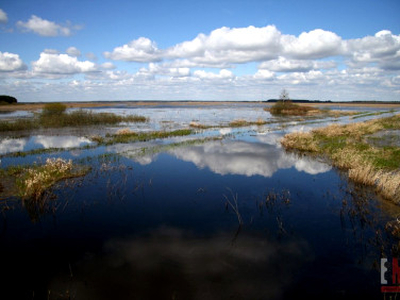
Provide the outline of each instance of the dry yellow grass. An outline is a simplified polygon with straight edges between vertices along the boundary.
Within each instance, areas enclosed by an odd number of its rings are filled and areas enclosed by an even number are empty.
[[[366,165],[360,166],[355,168],[349,169],[348,174],[350,179],[354,181],[365,185],[374,186],[377,193],[378,193],[385,198],[389,199],[398,204],[400,204],[400,175],[399,171],[392,171],[378,170],[373,165]]]
[[[321,128],[313,130],[314,133],[324,135],[327,137],[347,136],[351,136],[356,138],[360,138],[362,136],[366,134],[371,134],[383,129],[382,124],[378,123],[377,120],[370,120],[372,121],[355,123],[344,125],[333,124],[326,127]]]
[[[367,165],[359,166],[352,168],[351,167],[348,171],[348,175],[350,179],[354,181],[365,185],[369,185],[371,186],[375,185],[377,179],[379,178],[380,172],[375,169],[372,165],[368,164]]]
[[[331,158],[334,165],[339,168],[344,169],[348,169],[357,168],[360,166],[364,165],[365,162],[360,152],[352,148],[348,147],[341,149],[337,149],[336,151],[331,154]]]
[[[189,125],[189,126],[193,128],[204,129],[209,128],[209,126],[201,124],[197,122],[193,121],[191,121]]]
[[[365,136],[382,130],[386,128],[395,129],[400,129],[400,115],[396,115],[398,116],[345,125],[339,125],[335,124],[322,128],[316,129],[308,133],[298,132],[288,134],[281,140],[281,144],[287,149],[293,149],[305,152],[311,152],[328,156],[334,166],[343,169],[348,170],[348,175],[351,180],[365,185],[374,186],[377,192],[383,197],[391,200],[396,203],[400,204],[400,171],[398,167],[398,147],[391,150],[387,150],[369,145],[364,140]]]
[[[389,172],[383,173],[383,172],[377,176],[378,181],[377,184],[377,191],[386,198],[392,200],[396,203],[400,204],[400,175],[399,171],[395,172]]]
[[[317,144],[313,138],[313,134],[309,132],[296,132],[288,134],[282,139],[281,140],[281,144],[287,149],[295,149],[300,151],[317,152],[319,149]]]
[[[121,128],[123,129],[119,129],[116,133],[116,135],[120,136],[123,135],[130,135],[134,133],[133,131],[128,128]]]
[[[46,190],[47,190],[57,182],[61,180],[85,175],[88,170],[87,168],[80,168],[73,165],[72,160],[66,160],[59,158],[56,159],[52,158],[48,158],[43,166],[36,166],[26,169],[19,177],[17,181],[20,190],[20,194],[23,199],[29,199],[37,201],[41,199]]]

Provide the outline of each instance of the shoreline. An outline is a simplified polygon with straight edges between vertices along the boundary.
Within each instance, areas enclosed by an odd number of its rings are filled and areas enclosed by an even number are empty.
[[[176,101],[159,101],[153,100],[147,101],[142,100],[138,101],[103,101],[65,102],[59,102],[64,104],[69,108],[80,108],[103,107],[121,105],[132,107],[152,107],[162,105],[179,107],[180,106],[215,106],[232,105],[255,104],[264,105],[268,107],[273,105],[273,102],[252,101]],[[308,103],[298,103],[301,105],[315,107],[348,107],[365,107],[388,108],[400,108],[400,102],[381,102],[383,103],[373,102],[370,103],[366,102],[312,102]],[[52,102],[21,102],[16,104],[2,105],[0,107],[0,111],[32,111],[42,109],[47,104]]]
[[[399,171],[400,164],[399,155],[400,147],[395,145],[383,146],[378,146],[367,140],[375,134],[381,132],[389,132],[395,130],[400,130],[400,113],[391,117],[386,117],[374,119],[368,121],[343,125],[333,124],[328,126],[315,129],[309,132],[295,132],[286,134],[280,141],[282,145],[286,150],[291,151],[295,150],[303,154],[315,155],[325,157],[330,161],[332,165],[340,169],[347,170],[349,179],[366,186],[373,186],[377,193],[399,205],[400,205],[400,175]],[[384,141],[384,135],[380,138]]]

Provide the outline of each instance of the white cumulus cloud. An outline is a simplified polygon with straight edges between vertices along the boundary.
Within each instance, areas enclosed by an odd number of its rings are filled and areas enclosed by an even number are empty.
[[[0,23],[3,23],[4,24],[8,22],[8,18],[6,13],[1,9],[0,10]]]
[[[171,58],[187,58],[199,65],[216,65],[226,63],[244,63],[254,61],[258,61],[275,58],[281,49],[280,38],[281,40],[281,34],[274,25],[270,25],[265,27],[259,28],[252,26],[244,28],[232,28],[224,27],[214,30],[208,35],[200,34],[194,39],[190,41],[186,41],[176,45],[166,50],[166,57]]]
[[[287,35],[283,36],[282,41],[283,50],[282,54],[292,58],[303,59],[311,59],[324,58],[338,55],[342,53],[342,39],[336,34],[332,32],[320,29],[316,29],[309,32],[302,32],[298,38],[292,35]]]
[[[326,61],[304,60],[288,59],[282,56],[277,59],[263,62],[259,65],[259,69],[266,69],[271,71],[280,72],[307,72],[311,70],[324,69],[330,69],[336,67],[336,63],[332,61]]]
[[[109,62],[104,62],[106,63],[101,64],[101,68],[106,69],[104,70],[109,70],[116,69],[116,67],[113,63]]]
[[[34,73],[49,74],[67,75],[72,74],[92,72],[97,71],[97,68],[95,64],[89,61],[80,61],[75,57],[70,56],[66,54],[55,54],[42,52],[38,61],[32,62],[32,69]]]
[[[261,69],[257,71],[257,72],[253,77],[256,79],[267,80],[271,80],[275,79],[275,73],[268,70]]]
[[[20,58],[18,54],[11,53],[5,52],[0,52],[0,72],[10,72],[15,71],[22,70],[26,69],[26,66]]]
[[[147,70],[143,68],[141,70],[142,73],[147,72],[152,75],[160,75],[176,77],[185,77],[190,75],[190,69],[185,67],[169,67],[168,64],[160,64],[150,63],[148,68]]]
[[[69,47],[66,51],[66,52],[68,55],[77,57],[81,56],[81,54],[80,50],[75,47]]]
[[[400,70],[400,35],[393,35],[391,31],[383,30],[378,32],[373,36],[367,36],[362,38],[349,40],[345,42],[346,54],[351,57],[352,62],[358,64],[377,63],[384,69],[391,69]]]
[[[111,52],[104,52],[106,58],[117,60],[143,62],[152,62],[164,60],[173,60],[177,64],[188,67],[207,67],[226,68],[236,64],[274,60],[280,57],[301,60],[308,60],[326,58],[342,54],[344,50],[342,38],[333,32],[317,29],[308,32],[304,32],[298,36],[283,34],[273,25],[262,27],[256,27],[252,26],[239,28],[220,27],[207,34],[200,33],[194,39],[182,42],[165,49],[159,49],[154,41],[144,37],[140,38],[122,46],[116,48]],[[306,66],[294,67],[294,69],[311,69],[315,66]]]
[[[218,74],[211,72],[207,72],[203,70],[198,70],[194,72],[194,76],[199,78],[202,79],[208,80],[219,79],[231,79],[235,78],[235,75],[230,71],[225,69],[221,69]]]
[[[24,30],[29,32],[33,32],[39,35],[48,37],[63,36],[71,36],[74,30],[80,29],[80,26],[72,26],[70,23],[65,26],[61,25],[54,22],[43,19],[33,14],[30,19],[26,22],[20,21],[17,22],[17,26]]]
[[[315,84],[325,80],[327,78],[324,78],[324,74],[320,71],[310,70],[312,71],[306,72],[296,72],[284,74],[280,76],[278,76],[278,79],[283,82],[286,82],[291,85],[306,84]]]
[[[126,61],[139,62],[153,62],[161,60],[161,55],[160,51],[157,47],[156,43],[145,37],[141,37],[138,39],[134,40],[129,43],[119,47],[114,48],[113,52],[104,52],[104,56],[109,59]]]

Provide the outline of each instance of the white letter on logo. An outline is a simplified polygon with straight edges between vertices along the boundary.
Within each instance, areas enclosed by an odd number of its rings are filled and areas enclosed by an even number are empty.
[[[387,267],[386,269],[385,263],[387,263],[387,258],[381,258],[381,284],[387,284],[387,280],[385,278],[385,274],[387,271]]]

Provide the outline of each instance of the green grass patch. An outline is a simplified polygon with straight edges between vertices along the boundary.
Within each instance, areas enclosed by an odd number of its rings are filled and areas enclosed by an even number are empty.
[[[380,169],[384,169],[395,170],[400,168],[400,151],[399,147],[384,147],[376,154],[378,155],[371,155],[371,158],[373,162],[374,166]]]
[[[139,142],[165,138],[172,137],[186,136],[194,133],[193,129],[181,129],[173,131],[163,131],[141,132],[139,133],[133,132],[128,129],[124,129],[112,135],[107,135],[103,141],[103,144],[108,145],[119,143],[124,143]]]

